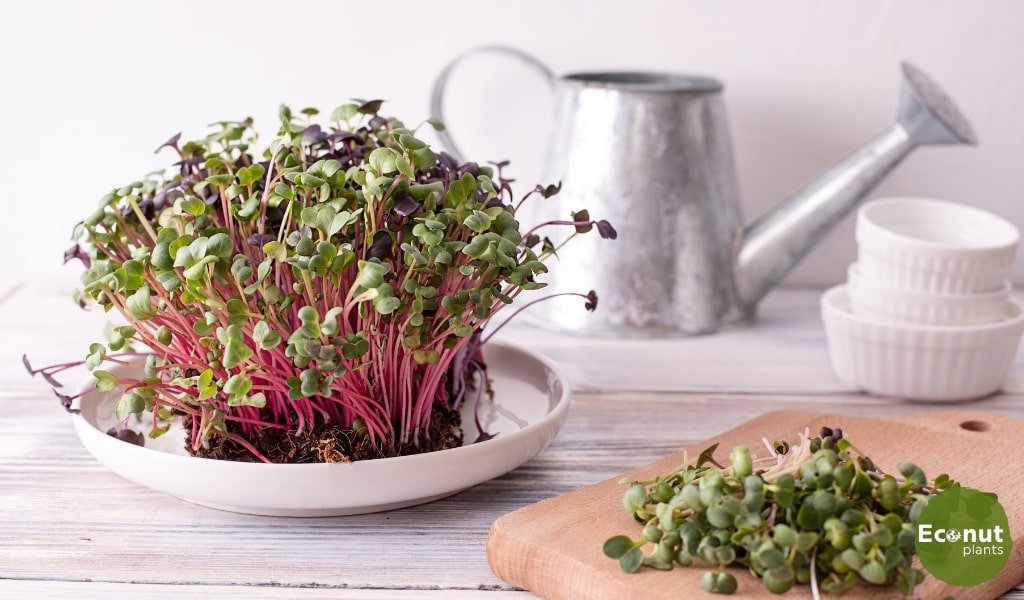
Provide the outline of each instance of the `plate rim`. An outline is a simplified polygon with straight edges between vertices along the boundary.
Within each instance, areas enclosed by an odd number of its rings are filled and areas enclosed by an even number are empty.
[[[272,463],[235,461],[198,457],[172,453],[130,443],[109,435],[88,421],[81,412],[71,413],[72,421],[80,438],[88,436],[92,443],[105,445],[112,450],[127,452],[140,459],[167,460],[195,466],[201,465],[211,468],[254,469],[301,472],[328,469],[341,465],[353,468],[368,468],[385,464],[391,465],[447,459],[515,444],[516,440],[534,432],[554,426],[564,418],[570,407],[572,394],[572,384],[563,369],[554,361],[544,354],[515,343],[500,340],[489,342],[482,347],[485,353],[489,347],[512,351],[538,362],[550,371],[561,384],[561,393],[552,409],[541,418],[516,431],[481,442],[427,453],[335,463]],[[87,381],[78,386],[77,393],[86,392],[93,384]],[[73,409],[80,408],[81,398],[74,400]]]

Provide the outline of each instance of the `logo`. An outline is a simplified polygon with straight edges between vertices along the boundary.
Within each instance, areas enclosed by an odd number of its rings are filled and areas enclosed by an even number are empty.
[[[995,495],[968,488],[954,486],[929,499],[918,519],[915,546],[924,568],[939,580],[958,586],[971,586],[987,581],[1000,572],[1008,560],[1013,545],[1005,512]]]

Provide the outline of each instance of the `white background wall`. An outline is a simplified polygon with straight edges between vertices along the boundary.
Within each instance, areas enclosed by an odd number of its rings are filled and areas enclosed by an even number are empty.
[[[435,73],[457,52],[486,43],[516,44],[547,61],[556,72],[625,68],[707,73],[724,79],[747,214],[757,216],[828,163],[888,123],[896,105],[899,61],[907,58],[929,72],[955,99],[974,124],[982,143],[977,149],[937,148],[919,150],[874,195],[929,195],[973,204],[998,212],[1024,227],[1024,3],[1011,1],[861,0],[690,1],[618,0],[513,1],[503,0],[221,2],[179,0],[160,2],[6,2],[0,5],[0,167],[4,209],[0,222],[0,286],[27,278],[71,280],[78,269],[58,267],[68,234],[106,190],[166,164],[170,155],[154,156],[151,150],[179,129],[198,136],[209,121],[252,116],[272,134],[279,102],[328,110],[352,96],[387,98],[390,112],[412,123],[427,115],[428,93]],[[449,125],[468,154],[481,159],[512,158],[516,177],[530,188],[541,168],[548,110],[545,86],[529,71],[499,58],[471,60],[453,77]],[[790,284],[821,284],[840,280],[855,253],[851,222],[846,223],[790,277]],[[1018,264],[1014,278],[1024,282],[1024,264]]]

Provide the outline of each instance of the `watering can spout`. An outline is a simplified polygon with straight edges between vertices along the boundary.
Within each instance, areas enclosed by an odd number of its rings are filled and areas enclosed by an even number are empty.
[[[977,141],[972,127],[946,94],[922,71],[907,63],[902,63],[903,82],[899,106],[895,122],[857,149],[826,170],[766,215],[749,225],[741,233],[734,266],[736,293],[741,304],[751,307],[776,284],[837,224],[912,150],[919,145],[956,144],[974,145]]]

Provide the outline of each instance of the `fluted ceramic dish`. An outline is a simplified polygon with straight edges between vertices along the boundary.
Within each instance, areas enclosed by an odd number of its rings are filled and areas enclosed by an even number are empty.
[[[1020,238],[1019,230],[1007,220],[986,211],[958,203],[922,198],[889,198],[868,202],[858,210],[856,232],[860,270],[864,277],[902,289],[927,293],[956,294],[972,294],[993,292],[1000,289],[1015,258]]]
[[[1000,288],[992,292],[971,294],[943,294],[920,292],[902,289],[863,276],[857,263],[852,263],[848,270],[848,292],[853,312],[865,317],[898,323],[928,325],[976,325],[996,322],[1005,317],[1013,284],[1008,279],[1004,280]]]
[[[486,431],[496,436],[477,444],[472,402],[465,402],[462,409],[466,446],[426,454],[334,464],[271,464],[224,461],[189,456],[184,448],[184,431],[179,424],[157,440],[146,439],[146,448],[130,444],[104,433],[115,425],[114,409],[119,393],[90,392],[81,398],[73,422],[84,447],[98,460],[120,476],[139,484],[191,502],[228,511],[261,515],[309,517],[347,515],[390,510],[433,501],[454,494],[511,471],[548,446],[564,423],[570,403],[570,386],[562,371],[548,359],[515,346],[491,343],[484,347],[494,390],[493,401],[485,399],[479,415]],[[141,372],[141,365],[111,369],[121,375]]]
[[[1024,327],[1024,305],[1013,297],[1007,301],[1003,315],[996,323],[960,326],[914,325],[889,322],[854,314],[851,309],[847,285],[830,288],[822,297],[821,307],[833,369],[840,380],[876,395],[932,402],[951,402],[988,396],[1000,389],[1013,362]]]

